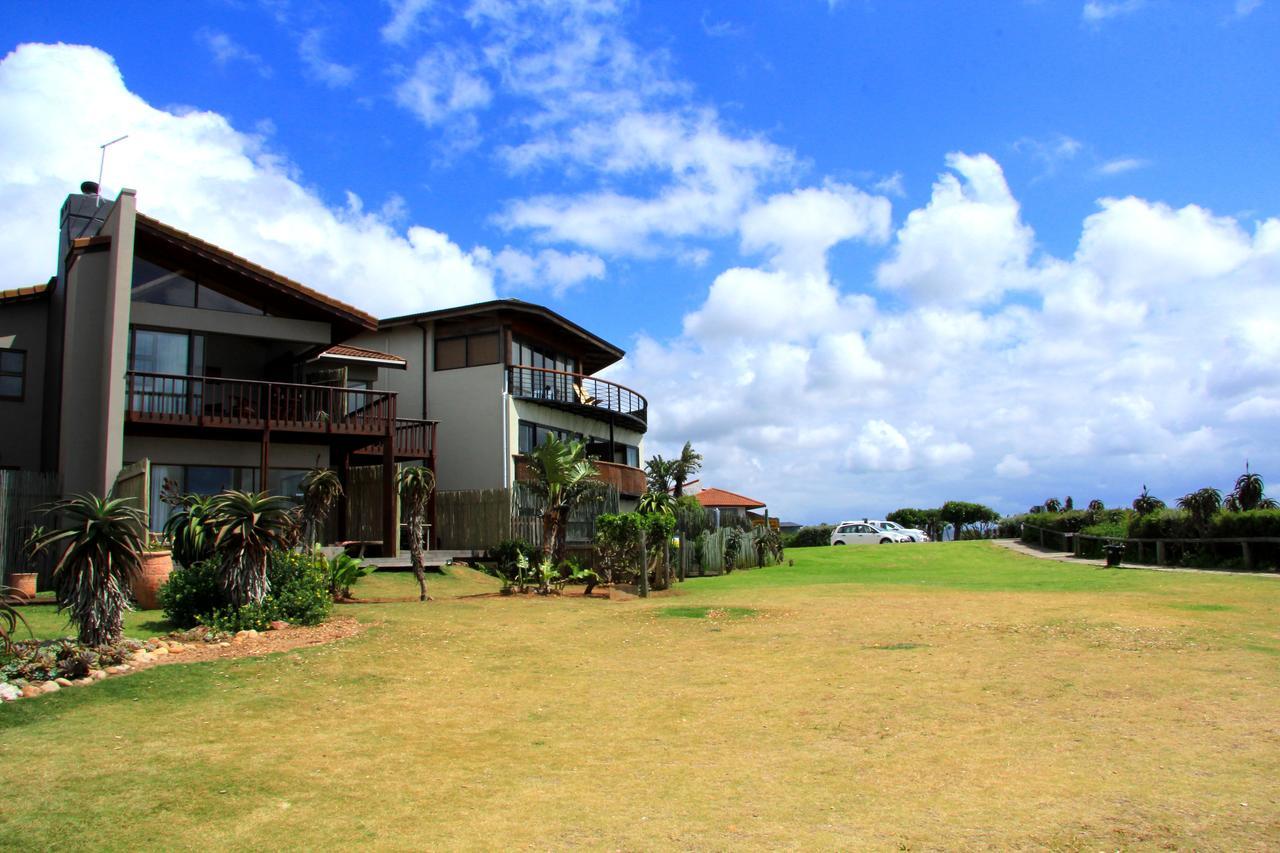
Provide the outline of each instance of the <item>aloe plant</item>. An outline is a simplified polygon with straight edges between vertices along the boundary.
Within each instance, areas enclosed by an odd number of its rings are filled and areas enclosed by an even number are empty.
[[[0,649],[6,653],[11,653],[13,649],[13,637],[20,622],[30,633],[30,628],[21,614],[9,601],[18,591],[9,587],[0,585]]]
[[[220,572],[220,582],[228,601],[236,608],[262,603],[270,589],[267,573],[269,552],[274,549],[288,549],[296,535],[295,521],[290,500],[281,496],[272,496],[265,492],[251,493],[229,490],[215,497],[210,526],[214,533],[213,548]]]
[[[302,480],[301,487],[303,496],[302,515],[306,531],[306,540],[309,546],[318,543],[319,532],[331,511],[343,494],[341,482],[335,471],[315,467]]]
[[[210,526],[216,507],[216,496],[184,495],[176,501],[177,509],[165,523],[163,533],[171,543],[174,558],[184,567],[190,567],[213,556],[214,533]]]
[[[62,526],[51,530],[37,540],[34,547],[40,551],[62,545],[62,551],[53,569],[59,612],[66,612],[78,628],[79,641],[87,645],[97,646],[118,641],[123,633],[123,615],[130,607],[130,582],[140,571],[140,555],[145,548],[146,528],[144,512],[132,504],[133,498],[102,498],[86,493],[56,502],[46,511],[60,520]]]

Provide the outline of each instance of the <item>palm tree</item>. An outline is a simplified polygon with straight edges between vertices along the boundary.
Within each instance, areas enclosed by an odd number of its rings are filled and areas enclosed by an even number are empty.
[[[1057,513],[1062,511],[1062,503],[1056,498],[1051,497],[1044,502],[1044,511],[1048,513]]]
[[[557,563],[563,558],[564,548],[565,522],[573,507],[598,497],[602,485],[596,479],[600,474],[592,461],[586,458],[586,442],[572,440],[565,443],[553,436],[524,456],[533,478],[528,484],[529,488],[545,502],[542,517],[543,534],[542,551],[543,559],[551,559]]]
[[[401,469],[397,478],[400,499],[407,515],[411,559],[414,573],[420,587],[420,601],[424,602],[428,600],[425,572],[425,564],[423,534],[427,519],[431,495],[435,487],[434,472],[423,466],[408,466]]]
[[[671,477],[674,487],[674,495],[677,499],[683,495],[683,487],[701,468],[703,457],[692,448],[691,442],[686,441],[679,458],[672,462]]]
[[[1090,513],[1099,513],[1105,511],[1105,504],[1099,499],[1094,498],[1090,501],[1087,508]]]
[[[648,491],[666,493],[671,491],[674,477],[677,460],[667,460],[658,455],[646,461],[645,466]]]
[[[220,582],[229,603],[238,610],[241,606],[261,604],[269,591],[267,572],[269,551],[288,547],[296,538],[295,522],[291,501],[283,496],[228,490],[214,498],[213,513],[209,523],[214,533],[213,549],[219,564]]]
[[[314,545],[318,539],[319,531],[336,503],[343,494],[341,482],[336,472],[318,467],[308,472],[303,479],[301,485],[303,496],[302,515],[306,531],[306,538],[308,545]]]
[[[1204,534],[1208,532],[1209,523],[1214,514],[1218,512],[1222,504],[1222,496],[1218,490],[1210,487],[1206,487],[1185,495],[1177,501],[1178,506],[1189,514],[1194,525]]]
[[[59,610],[68,612],[71,620],[77,624],[79,642],[96,647],[118,641],[123,633],[123,613],[130,608],[129,597],[130,581],[140,572],[140,555],[144,548],[147,533],[144,513],[132,504],[133,498],[102,498],[86,493],[59,501],[46,510],[62,519],[63,526],[46,533],[35,542],[36,552],[65,541],[64,549],[53,570]]]
[[[1147,515],[1165,508],[1165,503],[1161,500],[1149,494],[1147,486],[1144,483],[1141,494],[1133,501],[1132,506],[1139,516]]]

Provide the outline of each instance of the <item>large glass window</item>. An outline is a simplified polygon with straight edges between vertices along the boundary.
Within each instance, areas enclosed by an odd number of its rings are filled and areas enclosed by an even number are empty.
[[[520,453],[527,453],[544,443],[553,435],[562,441],[577,440],[582,440],[583,436],[579,433],[522,420],[518,425],[518,449]]]
[[[25,387],[25,374],[26,352],[21,350],[14,350],[10,349],[0,351],[0,399],[21,401],[24,397]]]
[[[134,256],[132,286],[132,301],[246,314],[263,315],[264,310],[199,283],[193,275],[184,270],[174,270],[140,257]]]
[[[199,410],[201,389],[199,383],[192,384],[184,377],[201,374],[203,370],[203,336],[186,333],[134,328],[132,335],[128,369],[143,374],[162,374],[158,375],[137,375],[132,377],[129,405],[131,411],[183,414]]]
[[[175,495],[197,494],[206,496],[218,494],[228,489],[252,492],[260,490],[260,471],[257,467],[241,466],[212,466],[159,464],[153,463],[150,468],[151,483],[149,500],[150,512],[150,528],[159,532],[176,508],[165,502],[163,498],[166,494]],[[272,468],[268,473],[267,488],[271,494],[282,495],[296,502],[301,501],[301,482],[308,472],[304,469]]]

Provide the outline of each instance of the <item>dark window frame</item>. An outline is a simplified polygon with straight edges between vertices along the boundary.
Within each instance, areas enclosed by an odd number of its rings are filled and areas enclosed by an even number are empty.
[[[433,371],[443,371],[499,364],[503,362],[503,349],[500,331],[494,330],[434,338],[432,366]],[[463,341],[463,363],[458,365],[445,367],[440,367],[440,344]],[[473,339],[494,337],[496,347],[492,359],[481,361],[479,355],[473,354],[473,349],[478,345],[473,345]]]
[[[13,402],[25,402],[26,377],[28,362],[28,353],[27,349],[7,348],[0,351],[4,353],[20,355],[22,360],[21,370],[17,372],[0,370],[0,377],[18,377],[20,384],[19,392],[15,395],[0,394],[0,401]]]

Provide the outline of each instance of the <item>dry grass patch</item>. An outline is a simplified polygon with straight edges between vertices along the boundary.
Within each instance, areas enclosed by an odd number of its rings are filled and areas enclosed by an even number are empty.
[[[0,813],[0,831],[36,846],[144,849],[362,846],[396,849],[589,848],[1130,848],[1265,849],[1280,846],[1280,807],[1271,781],[1280,774],[1280,658],[1253,648],[1280,646],[1280,585],[1260,579],[1106,572],[989,553],[984,544],[927,549],[845,549],[834,564],[829,550],[796,553],[797,566],[687,582],[675,600],[616,602],[573,598],[482,598],[342,609],[374,625],[345,642],[261,658],[165,668],[0,710],[0,780],[25,794]],[[1217,603],[1233,610],[1179,610],[1174,603]]]

